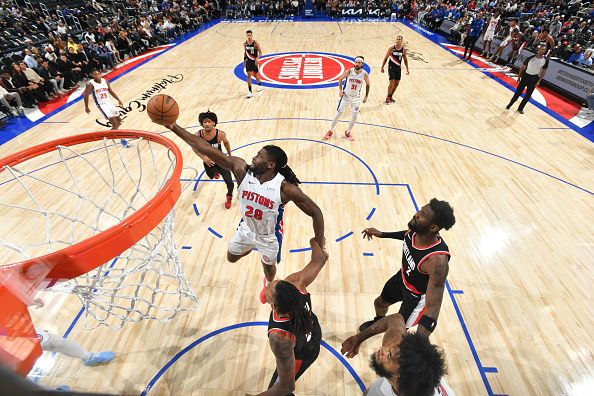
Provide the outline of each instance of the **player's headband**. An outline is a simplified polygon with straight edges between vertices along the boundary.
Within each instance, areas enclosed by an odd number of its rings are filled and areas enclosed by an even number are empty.
[[[356,57],[355,60],[355,62],[359,62],[359,61],[363,63],[364,61],[365,60],[361,57]]]

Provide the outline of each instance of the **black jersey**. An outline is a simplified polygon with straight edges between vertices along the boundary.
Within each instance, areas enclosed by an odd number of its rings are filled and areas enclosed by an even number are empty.
[[[390,63],[389,64],[390,67],[401,67],[404,51],[404,46],[403,46],[399,49],[396,48],[396,46],[393,46],[390,53],[389,58]]]
[[[256,48],[256,42],[255,40],[251,43],[245,42],[244,60],[248,60],[255,61],[255,60],[257,56],[258,52]]]
[[[319,347],[321,342],[322,334],[317,317],[313,312],[309,293],[301,294],[302,298],[302,304],[311,314],[313,322],[313,328],[312,333],[305,334],[298,331],[292,325],[289,318],[277,316],[274,310],[270,313],[268,328],[268,336],[272,332],[277,332],[289,335],[295,342],[294,352],[296,360],[306,360],[319,352]]]
[[[216,148],[221,151],[223,151],[222,148],[219,138],[219,133],[218,129],[215,129],[215,135],[209,140],[204,137],[204,131],[203,129],[199,131],[199,133],[200,137],[207,141],[212,147]]]
[[[429,275],[422,270],[422,264],[431,256],[440,254],[444,254],[448,256],[448,261],[450,255],[448,247],[441,237],[438,236],[438,240],[434,243],[428,246],[415,246],[414,241],[414,237],[415,233],[408,230],[405,235],[404,239],[402,261],[402,276],[405,287],[412,292],[418,294],[425,294],[427,289]]]

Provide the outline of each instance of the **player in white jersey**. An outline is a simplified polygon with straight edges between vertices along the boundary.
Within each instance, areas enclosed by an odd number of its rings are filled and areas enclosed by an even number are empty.
[[[484,40],[483,47],[483,56],[490,59],[491,53],[491,44],[495,34],[497,28],[501,20],[499,11],[495,10],[487,25],[487,28],[484,35],[483,40]]]
[[[103,78],[98,70],[94,69],[92,72],[92,80],[89,81],[84,92],[84,98],[85,110],[88,115],[90,113],[89,104],[89,96],[92,95],[97,106],[103,115],[110,123],[112,130],[117,130],[122,123],[118,110],[111,100],[110,95],[116,99],[121,107],[123,107],[122,101],[119,98],[111,88],[110,84]]]
[[[368,74],[363,68],[364,58],[359,55],[355,60],[355,67],[345,71],[341,76],[338,82],[340,100],[337,107],[337,112],[333,120],[329,131],[325,134],[324,139],[327,140],[333,135],[338,120],[347,107],[351,106],[351,119],[345,132],[345,135],[348,140],[354,140],[352,133],[352,129],[356,121],[360,108],[361,99],[360,98],[360,93],[364,80],[366,84],[366,92],[363,99],[363,103],[367,102],[370,85]],[[346,79],[345,83],[342,82]]]
[[[280,260],[283,230],[283,214],[285,205],[292,200],[305,214],[312,217],[315,238],[322,248],[325,244],[324,235],[324,220],[320,208],[297,186],[301,183],[287,163],[287,155],[280,147],[272,145],[265,146],[254,156],[250,165],[242,158],[226,155],[201,138],[196,136],[174,123],[166,126],[195,150],[207,156],[220,166],[231,171],[238,182],[238,198],[242,216],[241,221],[228,245],[227,260],[233,263],[247,255],[256,247],[260,255],[265,276],[263,289],[260,294],[262,304],[266,303],[265,292],[270,282],[274,280],[276,273],[276,265]]]
[[[370,386],[365,395],[370,396],[454,396],[454,392],[445,382],[443,376],[446,372],[445,359],[443,353],[434,345],[430,343],[429,338],[420,333],[407,333],[404,318],[401,314],[393,314],[383,318],[361,332],[348,338],[342,345],[341,353],[350,359],[358,354],[360,346],[367,339],[378,334],[385,333],[382,342],[382,346],[370,357],[370,365],[373,371],[381,377]]]

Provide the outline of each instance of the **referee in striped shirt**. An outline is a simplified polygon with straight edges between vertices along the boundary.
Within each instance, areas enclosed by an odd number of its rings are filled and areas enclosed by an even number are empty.
[[[526,87],[526,93],[518,108],[519,114],[524,114],[524,109],[530,98],[534,90],[540,83],[545,74],[548,67],[548,60],[545,56],[547,49],[545,45],[538,45],[537,54],[526,58],[519,72],[518,79],[518,86],[512,98],[506,108],[509,109],[516,101],[520,96]]]

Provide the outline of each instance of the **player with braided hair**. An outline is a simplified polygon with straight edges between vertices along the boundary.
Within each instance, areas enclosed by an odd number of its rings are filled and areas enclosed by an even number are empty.
[[[315,239],[311,239],[310,244],[312,249],[311,260],[304,269],[290,275],[284,280],[274,280],[265,293],[266,301],[273,307],[269,319],[268,331],[269,343],[276,358],[277,367],[269,384],[269,389],[259,395],[291,395],[295,388],[295,382],[317,358],[320,350],[322,332],[317,317],[313,312],[310,294],[306,290],[307,286],[313,282],[328,259],[328,255]]]
[[[236,178],[238,186],[238,196],[242,217],[241,221],[228,246],[227,260],[233,263],[247,255],[256,247],[260,255],[265,277],[264,286],[260,294],[260,301],[265,304],[265,290],[274,279],[276,274],[276,264],[280,262],[283,231],[283,216],[285,204],[292,201],[306,214],[312,218],[315,238],[320,246],[324,246],[324,219],[320,207],[299,188],[300,181],[288,165],[287,155],[280,147],[272,145],[263,146],[253,158],[249,166],[243,158],[226,155],[201,138],[196,136],[174,123],[166,127],[172,131],[196,151],[209,158],[222,168],[230,170]]]

